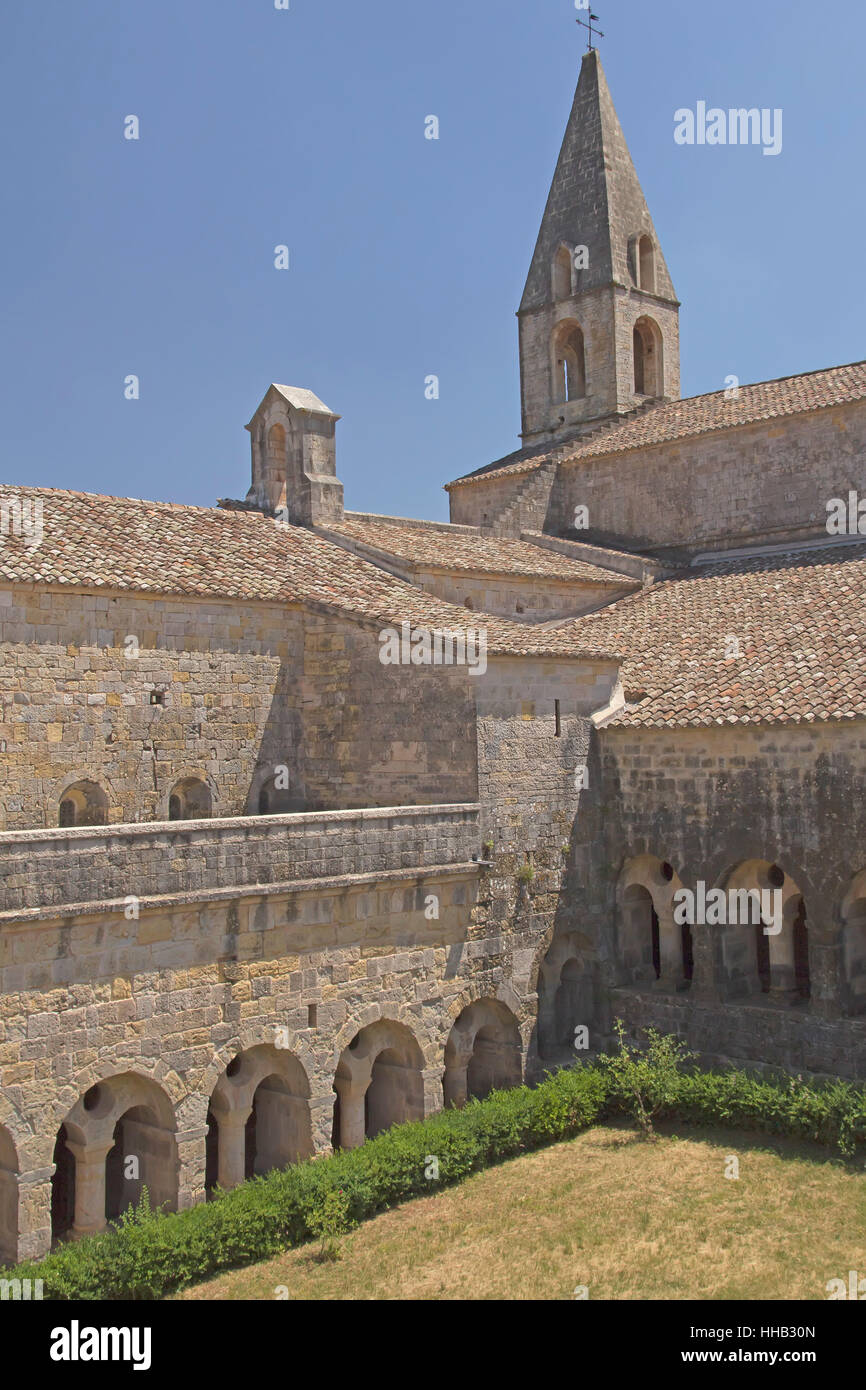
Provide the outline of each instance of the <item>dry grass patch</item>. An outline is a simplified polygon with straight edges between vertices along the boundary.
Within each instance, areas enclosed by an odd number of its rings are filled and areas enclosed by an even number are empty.
[[[291,1299],[571,1299],[576,1285],[587,1285],[591,1299],[826,1299],[826,1282],[855,1268],[866,1272],[866,1177],[828,1159],[823,1149],[790,1140],[755,1141],[721,1129],[692,1139],[668,1135],[648,1144],[623,1127],[602,1125],[564,1143],[507,1162],[472,1177],[458,1187],[407,1203],[366,1223],[344,1241],[342,1258],[337,1263],[320,1263],[310,1245],[248,1268],[222,1274],[177,1296],[185,1299],[274,1300],[277,1286],[286,1286]],[[739,1157],[739,1180],[724,1178],[727,1154]]]

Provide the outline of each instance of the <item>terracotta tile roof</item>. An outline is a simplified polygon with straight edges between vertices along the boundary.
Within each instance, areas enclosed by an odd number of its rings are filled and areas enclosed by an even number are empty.
[[[415,524],[378,518],[347,519],[340,523],[329,523],[326,530],[374,548],[408,562],[412,568],[431,568],[457,572],[507,576],[538,577],[600,585],[629,586],[629,578],[564,554],[544,549],[530,542],[514,538],[502,538],[478,531],[471,535],[460,529],[448,530],[419,522]]]
[[[847,403],[866,398],[866,361],[741,387],[737,398],[726,398],[724,391],[644,407],[629,415],[554,448],[532,448],[522,450],[448,484],[449,488],[497,477],[530,472],[549,461],[576,461],[609,455]]]
[[[621,677],[630,706],[610,723],[635,727],[699,726],[734,723],[791,723],[862,718],[866,715],[866,650],[863,615],[866,610],[866,543],[696,566],[595,613],[568,623],[577,640],[603,643],[622,657]],[[739,638],[740,658],[726,658],[726,638]]]
[[[42,545],[28,550],[25,538],[0,534],[0,581],[127,590],[151,594],[311,605],[387,626],[405,620],[422,627],[486,628],[489,652],[501,653],[605,657],[603,649],[583,650],[574,635],[466,610],[436,598],[304,528],[279,526],[274,520],[256,512],[197,507],[60,490],[0,485],[0,505],[42,502],[44,534]]]

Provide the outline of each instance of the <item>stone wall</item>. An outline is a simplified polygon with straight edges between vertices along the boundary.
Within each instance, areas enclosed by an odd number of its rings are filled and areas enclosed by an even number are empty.
[[[599,961],[607,996],[594,1021],[602,1042],[617,1012],[634,1027],[673,1025],[708,1058],[860,1078],[866,1073],[866,1027],[856,973],[861,973],[864,876],[863,766],[866,753],[866,723],[657,730],[608,727],[597,736],[600,762],[596,797],[602,829],[594,870],[585,862],[579,889],[592,958]],[[798,999],[790,989],[761,994],[749,954],[754,952],[754,928],[729,925],[693,927],[694,976],[687,987],[681,971],[668,971],[663,958],[662,979],[630,971],[627,889],[631,885],[647,889],[661,923],[662,951],[679,949],[670,911],[673,888],[724,887],[730,883],[760,886],[770,864],[785,872],[785,894],[804,901],[811,997]],[[782,932],[769,943],[774,972],[790,958],[790,920],[786,917]],[[673,882],[665,885],[659,870],[664,863],[672,866]]]
[[[831,408],[600,457],[558,463],[552,489],[543,491],[533,519],[522,526],[557,534],[572,533],[576,507],[588,507],[589,527],[579,539],[672,557],[697,551],[826,536],[827,504],[833,497],[846,499],[850,489],[866,497],[866,404],[857,402]],[[451,518],[454,522],[499,529],[531,484],[532,474],[515,474],[450,487]]]
[[[587,539],[621,543],[655,552],[682,549],[691,551],[820,535],[826,538],[827,502],[834,497],[846,498],[850,488],[866,494],[866,404],[861,402],[784,418],[665,444],[561,465],[546,521],[547,529],[558,532],[571,528],[576,506],[585,505],[590,513]],[[466,519],[466,508],[460,508],[460,520]]]
[[[349,875],[367,875],[386,870],[464,862],[480,856],[479,813],[474,805],[455,805],[227,819],[147,825],[13,832],[0,836],[0,925],[25,913],[86,903],[115,902],[131,896],[144,900],[185,895],[198,898],[250,888]]]
[[[528,578],[499,575],[446,574],[441,571],[420,571],[414,581],[422,588],[455,605],[467,606],[467,599],[473,611],[509,617],[517,621],[540,622],[589,613],[634,589],[634,585],[625,581],[621,589],[612,585],[560,581],[538,576]]]
[[[166,599],[122,593],[71,593],[18,586],[0,592],[0,829],[57,825],[61,795],[72,783],[91,779],[107,793],[110,823],[167,820],[169,796],[178,781],[192,776],[208,784],[216,816],[237,816],[257,809],[259,788],[280,767],[287,768],[289,809],[317,809],[474,799],[476,790],[472,692],[465,670],[430,671],[407,687],[400,669],[381,666],[376,629],[281,605]]]

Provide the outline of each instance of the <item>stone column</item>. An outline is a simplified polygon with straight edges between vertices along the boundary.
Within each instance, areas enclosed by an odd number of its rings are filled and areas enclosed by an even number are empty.
[[[770,998],[785,1001],[792,1001],[798,997],[795,969],[793,923],[785,922],[777,935],[768,935],[770,962]]]
[[[340,1102],[340,1125],[339,1144],[344,1150],[358,1147],[364,1143],[366,1135],[364,1098],[369,1085],[369,1077],[363,1080],[337,1077],[335,1083]]]
[[[809,927],[810,1000],[812,1010],[820,1016],[829,1019],[843,1017],[849,1006],[849,990],[845,975],[841,932],[835,929],[822,931]]]
[[[52,1166],[21,1173],[18,1179],[18,1246],[15,1259],[20,1261],[39,1258],[51,1249],[51,1178],[54,1170]]]
[[[674,991],[683,982],[682,939],[682,928],[674,921],[673,908],[663,914],[658,913],[659,924],[660,975],[654,986],[663,991]]]
[[[100,1232],[106,1228],[105,1204],[106,1200],[105,1183],[105,1160],[113,1145],[113,1139],[99,1144],[85,1145],[67,1140],[67,1146],[75,1159],[75,1209],[71,1237],[76,1240]]]
[[[422,1073],[424,1096],[424,1116],[426,1117],[443,1110],[443,1073],[441,1068],[426,1068]]]
[[[215,1112],[218,1126],[218,1186],[227,1192],[245,1181],[245,1144],[245,1126],[251,1112],[251,1107],[244,1110],[237,1110],[225,1112]]]

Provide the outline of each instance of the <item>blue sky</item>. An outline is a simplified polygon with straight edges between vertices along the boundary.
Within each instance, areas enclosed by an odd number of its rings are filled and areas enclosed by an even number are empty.
[[[443,483],[518,447],[517,308],[585,47],[572,0],[291,0],[290,11],[277,11],[272,0],[51,0],[6,8],[0,49],[4,309],[0,339],[0,477],[7,481],[211,505],[218,496],[243,497],[249,483],[248,421],[271,380],[311,388],[338,414],[338,469],[350,509],[448,519]],[[683,395],[718,389],[731,372],[747,383],[865,357],[863,273],[866,196],[862,54],[866,48],[866,8],[837,0],[761,0],[753,7],[712,6],[692,0],[599,0],[605,71],[680,299]],[[682,147],[673,142],[674,111],[698,102],[783,109],[784,145],[775,159],[752,147]],[[129,113],[141,119],[140,141],[122,138]],[[290,246],[290,270],[273,268],[277,244]],[[127,374],[140,377],[140,400],[123,398]],[[425,400],[425,376],[440,377],[440,400]],[[424,119],[440,119],[440,140],[424,140]]]

